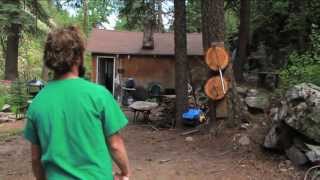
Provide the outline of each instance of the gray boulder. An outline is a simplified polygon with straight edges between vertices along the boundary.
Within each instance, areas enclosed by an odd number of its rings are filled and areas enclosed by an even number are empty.
[[[318,145],[305,144],[309,149],[310,150],[306,152],[306,155],[311,162],[314,163],[320,162],[320,146]]]
[[[259,92],[258,92],[255,90],[249,90],[246,99],[245,97],[245,101],[248,107],[251,108],[257,109],[259,110],[263,110],[263,111],[270,107],[270,103],[269,98],[267,94]]]
[[[303,83],[295,86],[289,90],[286,94],[286,98],[288,106],[288,109],[284,120],[285,123],[300,133],[313,140],[320,143],[320,87],[316,86],[312,84]]]
[[[306,156],[300,149],[295,146],[290,147],[289,149],[285,150],[285,152],[288,158],[296,165],[303,165],[307,163],[308,161],[307,157]]]
[[[248,91],[248,88],[244,86],[237,86],[236,89],[239,94],[239,95],[243,96],[247,96],[246,95]]]
[[[246,93],[247,97],[253,97],[257,96],[259,92],[258,91],[257,89],[250,89],[248,90],[247,91],[247,95]]]
[[[268,149],[279,150],[283,150],[289,148],[292,144],[293,139],[292,138],[293,133],[294,133],[292,129],[285,124],[281,122],[273,124],[273,125],[266,136],[264,142],[263,146]]]

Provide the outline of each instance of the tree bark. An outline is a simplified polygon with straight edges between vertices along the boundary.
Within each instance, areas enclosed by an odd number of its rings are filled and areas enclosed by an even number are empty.
[[[155,32],[164,32],[163,20],[162,15],[163,15],[162,6],[162,0],[156,0],[156,8],[157,6],[156,11],[156,25]]]
[[[7,38],[7,49],[5,61],[5,80],[10,80],[15,81],[18,76],[18,51],[19,47],[20,31],[20,25],[18,24],[11,24],[9,28],[9,32]]]
[[[294,33],[297,33],[295,45],[300,52],[303,52],[307,47],[307,42],[309,34],[307,29],[310,29],[307,27],[312,25],[310,24],[309,26],[307,22],[306,3],[304,1],[298,0],[289,0],[289,12],[292,19],[297,19],[294,21],[298,21],[294,28],[291,29],[293,29],[297,32]]]
[[[145,20],[143,28],[143,41],[142,48],[145,49],[154,49],[154,38],[153,36],[155,28],[154,19],[150,17],[149,18],[145,18]]]
[[[42,80],[47,81],[49,80],[49,70],[43,62],[41,75],[42,79]]]
[[[186,24],[186,6],[185,1],[178,0],[174,0],[175,16],[174,26],[175,44],[175,78],[176,100],[176,125],[181,127],[182,123],[182,113],[186,110],[188,98],[187,89],[187,62],[188,64],[187,57],[187,47]]]
[[[239,37],[239,56],[234,63],[234,70],[235,78],[237,82],[241,82],[245,79],[244,78],[243,76],[244,66],[247,62],[247,57],[248,45],[250,33],[250,0],[241,0],[240,3],[240,18]]]
[[[224,0],[202,0],[202,25],[203,43],[204,53],[210,48],[212,43],[215,42],[224,42],[224,33],[225,29],[224,18]],[[210,99],[209,102],[209,118],[210,116],[209,126],[208,130],[211,130],[214,125],[216,121],[216,102]],[[208,79],[212,77],[213,73],[212,71],[208,70]]]

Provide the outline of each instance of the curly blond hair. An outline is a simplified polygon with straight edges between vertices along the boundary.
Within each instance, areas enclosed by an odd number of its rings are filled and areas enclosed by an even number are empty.
[[[53,70],[56,76],[59,76],[71,71],[71,67],[80,61],[83,64],[83,58],[85,49],[84,40],[82,34],[78,28],[74,26],[68,26],[70,27],[56,29],[49,33],[45,44],[44,57],[43,59],[45,64],[49,69]]]

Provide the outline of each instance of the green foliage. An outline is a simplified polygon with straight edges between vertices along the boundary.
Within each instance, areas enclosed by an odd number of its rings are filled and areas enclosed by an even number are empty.
[[[319,15],[320,13],[320,1],[316,0],[303,1],[299,0],[273,0],[267,1],[251,0],[251,30],[252,34],[251,41],[251,49],[256,50],[258,46],[262,43],[266,46],[266,50],[269,57],[267,58],[270,62],[267,63],[274,66],[279,69],[285,65],[289,55],[295,52],[299,54],[309,51],[309,47],[312,43],[310,37],[312,31],[312,25],[320,25]],[[295,58],[293,54],[289,59]]]
[[[117,20],[115,26],[115,30],[124,31],[128,29],[126,27],[128,22],[127,22],[126,18],[121,18]]]
[[[4,70],[5,64],[4,61],[5,63],[4,57],[5,59],[3,47],[1,45],[0,47],[0,79],[3,79],[4,75]]]
[[[231,9],[227,9],[225,12],[225,37],[227,41],[230,37],[231,37],[235,35],[238,31],[239,22],[239,18],[237,16],[236,12]]]
[[[318,30],[313,32],[310,38],[311,40],[311,45],[310,49],[305,52],[300,54],[296,52],[293,52],[289,57],[289,59],[287,67],[282,70],[281,75],[282,84],[284,88],[286,88],[299,83],[306,82],[313,83],[319,86],[320,86],[320,31]]]
[[[187,3],[187,32],[201,32],[202,28],[201,9],[201,1],[195,0],[188,0]],[[236,9],[234,8],[226,8],[225,11],[225,18],[226,34],[226,38],[227,38],[233,35],[238,31],[239,19],[237,16]]]
[[[22,26],[22,29],[26,30],[30,32],[34,32],[36,31],[36,27],[37,21],[38,19],[45,23],[46,24],[50,24],[49,19],[48,12],[44,9],[42,5],[39,1],[29,0],[22,1],[18,0],[6,0],[2,3],[0,3],[0,27],[2,30],[6,30],[9,25],[10,27],[10,24],[18,24]]]
[[[12,81],[11,87],[9,92],[8,103],[14,107],[16,107],[16,111],[15,112],[17,116],[20,114],[24,114],[27,106],[28,104],[28,100],[30,99],[30,95],[28,94],[27,89],[26,82],[23,80],[19,79],[13,82]]]
[[[38,31],[35,34],[35,21],[31,20],[33,21],[29,29],[24,29],[21,33],[19,48],[18,67],[19,77],[25,77],[25,79],[40,79],[42,71],[43,64],[42,60],[43,56],[44,40],[45,42],[47,32],[49,32],[52,27],[51,27],[39,20],[37,22]],[[44,10],[50,15],[50,25],[53,25],[57,27],[61,27],[71,25],[81,26],[82,21],[79,18],[70,16],[68,12],[62,9],[58,9],[54,6],[46,1],[39,1]],[[5,39],[7,32],[3,31],[3,29],[0,29],[0,79],[3,79],[4,74],[5,50],[1,40]],[[86,69],[90,69],[91,63],[89,67],[88,65]],[[86,57],[86,61],[91,58]]]
[[[4,104],[5,105],[7,102],[8,94],[8,90],[6,86],[5,86],[0,83],[0,108],[2,108]]]
[[[6,100],[5,96],[0,96],[0,108],[1,108],[6,104]]]
[[[33,35],[29,33],[25,33],[24,32],[23,37],[21,40],[21,44],[19,48],[19,76],[29,80],[32,79],[37,78],[35,79],[40,79],[42,70],[43,46],[46,34],[38,34],[37,36],[33,36]]]
[[[116,0],[88,0],[87,9],[88,7],[88,18],[87,31],[90,32],[93,26],[94,27],[101,26],[103,22],[104,23],[108,23],[108,16],[114,11],[113,7],[116,6]],[[56,3],[60,8],[57,9],[58,13],[56,17],[61,20],[66,20],[63,18],[58,17],[60,16],[64,17],[68,20],[72,19],[71,20],[71,22],[62,22],[63,25],[71,25],[69,24],[77,25],[83,27],[83,22],[84,16],[83,18],[84,13],[83,8],[83,1],[81,0],[66,0],[62,5],[60,1],[56,1]],[[72,9],[76,12],[75,13],[74,17],[70,17],[70,16],[66,11],[66,9]],[[86,32],[84,29],[82,31]]]
[[[147,12],[148,12],[150,16],[150,8],[152,8],[151,4],[147,2],[143,1],[137,1],[131,0],[123,1],[119,0],[119,7],[118,5],[119,12],[119,16],[122,21],[122,25],[121,29],[134,30],[142,30],[143,28],[143,24],[146,16],[148,15]]]
[[[82,24],[74,17],[70,16],[70,15],[67,11],[62,9],[58,9],[54,7],[50,6],[48,6],[49,13],[51,16],[56,26],[59,27],[67,26],[72,25],[80,26]]]
[[[201,32],[202,27],[201,20],[201,1],[195,0],[191,0],[187,1],[187,32]]]

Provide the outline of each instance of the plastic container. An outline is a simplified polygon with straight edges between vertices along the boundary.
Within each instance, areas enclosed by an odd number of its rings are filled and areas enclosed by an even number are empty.
[[[200,115],[203,111],[201,109],[197,108],[188,108],[188,110],[182,115],[183,119],[191,121],[198,120],[200,116]]]

